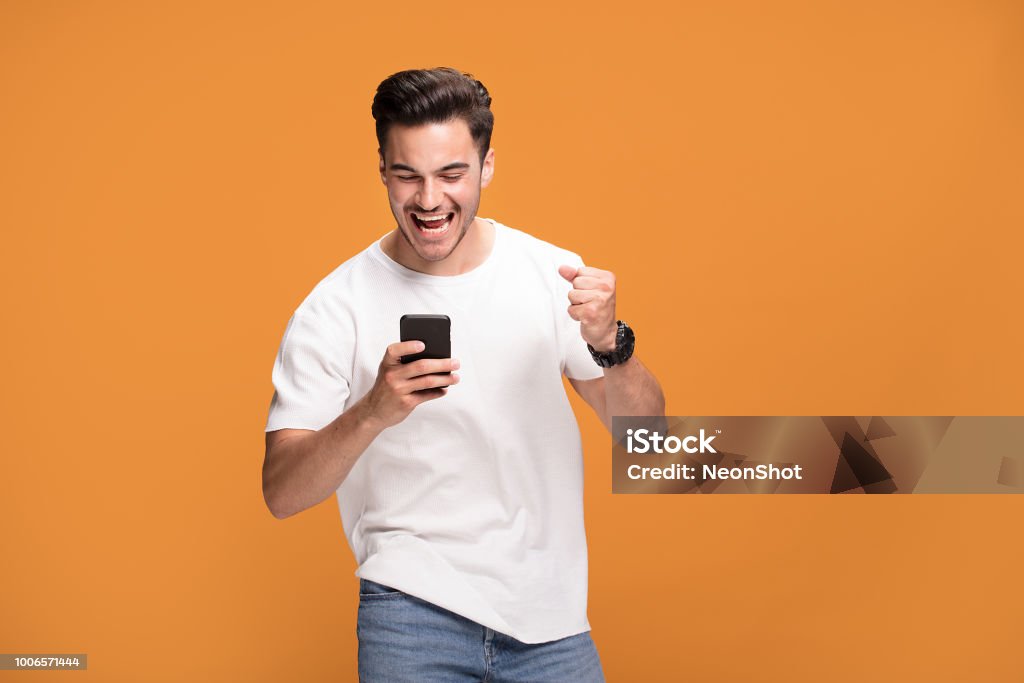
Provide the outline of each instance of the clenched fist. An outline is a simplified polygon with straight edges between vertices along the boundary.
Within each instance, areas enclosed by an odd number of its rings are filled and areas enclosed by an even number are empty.
[[[598,352],[609,352],[614,350],[617,328],[617,321],[615,311],[615,278],[614,273],[587,266],[577,268],[563,264],[559,269],[559,274],[572,284],[573,289],[568,294],[569,303],[568,312],[571,317],[581,323],[581,337]]]

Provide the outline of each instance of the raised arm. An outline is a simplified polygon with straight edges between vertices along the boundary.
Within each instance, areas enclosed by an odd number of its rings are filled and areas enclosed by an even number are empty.
[[[580,396],[593,408],[607,428],[611,431],[611,418],[616,415],[627,416],[664,415],[665,399],[658,381],[635,354],[623,363],[605,368],[603,377],[590,380],[570,379],[570,383]],[[559,269],[559,274],[573,285],[568,294],[570,316],[579,322],[582,339],[598,352],[610,352],[616,349],[616,333],[618,328],[615,309],[616,280],[613,273],[588,266],[577,268],[563,264]]]

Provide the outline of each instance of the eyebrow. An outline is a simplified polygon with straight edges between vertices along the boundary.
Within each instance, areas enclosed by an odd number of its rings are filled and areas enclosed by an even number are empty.
[[[463,162],[453,162],[442,167],[436,172],[444,172],[454,170],[466,170],[470,168],[470,164]],[[389,167],[393,170],[400,170],[414,173],[418,173],[418,171],[410,166],[396,162]]]

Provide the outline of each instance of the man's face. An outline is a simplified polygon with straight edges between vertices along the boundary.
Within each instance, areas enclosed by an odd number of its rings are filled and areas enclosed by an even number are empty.
[[[402,237],[415,256],[424,261],[435,262],[447,258],[459,245],[476,216],[480,200],[481,189],[489,184],[493,171],[493,150],[489,150],[482,164],[466,122],[460,118],[444,123],[435,123],[412,127],[395,125],[390,128],[380,162],[381,178],[387,188],[390,205]]]

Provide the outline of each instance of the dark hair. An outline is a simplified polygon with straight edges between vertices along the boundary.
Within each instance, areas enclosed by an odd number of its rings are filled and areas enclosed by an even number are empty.
[[[410,126],[447,122],[457,118],[463,119],[467,124],[482,161],[489,149],[494,120],[490,109],[491,97],[482,83],[471,76],[449,67],[440,67],[432,69],[405,70],[391,75],[378,86],[371,109],[376,125],[376,133],[380,149],[384,150],[388,132],[392,124]]]

